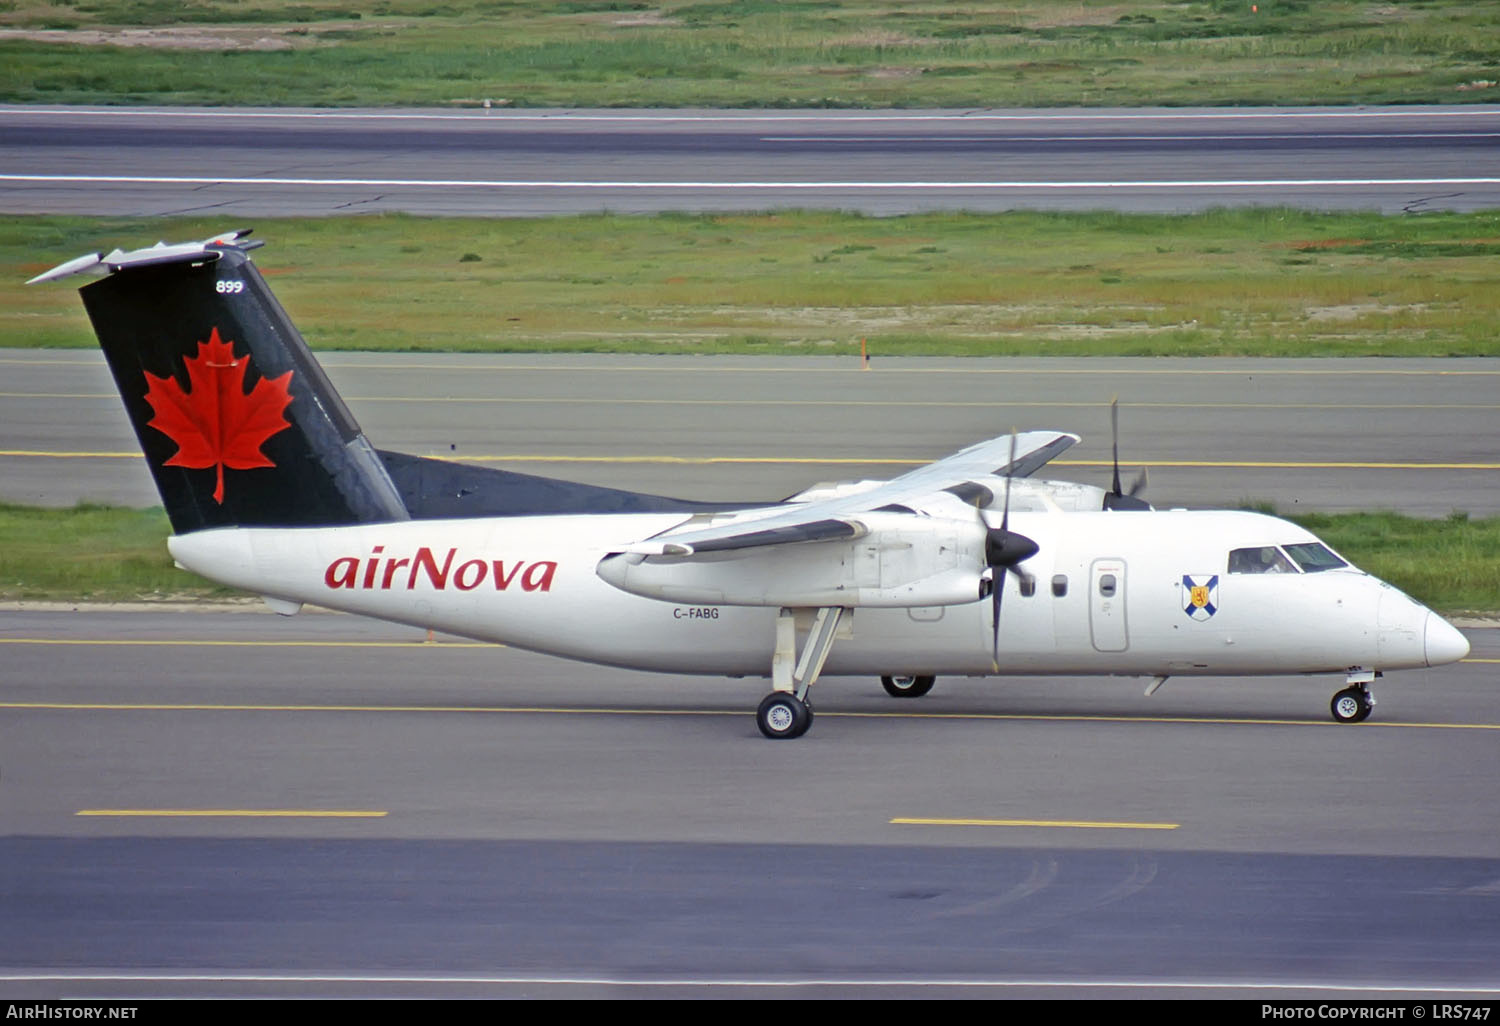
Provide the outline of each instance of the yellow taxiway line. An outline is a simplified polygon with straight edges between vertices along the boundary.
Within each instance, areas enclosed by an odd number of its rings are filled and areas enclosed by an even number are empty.
[[[20,637],[0,636],[0,644],[51,646],[225,647],[304,648],[392,648],[499,649],[509,647],[501,643],[454,640],[380,641],[258,640],[161,638],[157,639],[110,639],[104,638],[82,639]],[[1500,664],[1500,658],[1482,657],[1466,657],[1458,661],[1463,664]]]
[[[742,709],[725,709],[522,706],[359,705],[192,703],[0,702],[0,710],[31,711],[178,712],[304,712],[394,714],[492,714],[738,717],[749,715]],[[1288,726],[1351,729],[1348,725],[1328,720],[1304,720],[1246,717],[1139,716],[1068,714],[952,712],[948,713],[831,711],[818,710],[817,716],[823,718],[1072,723],[1183,725]],[[1385,728],[1500,731],[1500,724],[1371,720],[1361,725],[1361,729]]]
[[[921,459],[873,457],[711,456],[635,455],[611,456],[604,455],[474,454],[458,459],[446,454],[428,457],[463,463],[594,464],[724,465],[832,465],[917,467],[929,462]],[[1331,469],[1500,471],[1500,462],[1314,461],[1204,460],[1167,460],[1136,459],[1120,461],[1121,468],[1326,470]],[[59,459],[144,459],[140,452],[114,451],[76,451],[0,450],[0,457]],[[1060,460],[1048,464],[1054,467],[1103,468],[1114,466],[1110,460]]]
[[[1035,376],[1136,375],[1148,376],[1329,377],[1477,377],[1500,376],[1500,370],[1479,369],[1399,368],[1359,366],[1344,368],[1314,368],[1130,367],[984,366],[977,363],[973,366],[912,366],[905,362],[891,367],[902,374]],[[657,375],[665,373],[715,374],[780,373],[801,375],[863,372],[858,356],[850,354],[836,358],[847,361],[837,366],[821,365],[748,366],[744,363],[702,363],[586,364],[553,365],[403,361],[399,362],[352,362],[339,360],[334,353],[323,353],[324,368],[370,371],[409,370],[566,373],[609,374],[638,373]],[[102,358],[63,358],[59,359],[0,357],[0,364],[51,366],[102,366]],[[873,363],[871,368],[876,372],[886,369]],[[757,360],[761,357],[749,356],[738,359]],[[878,362],[880,353],[871,353]]]
[[[1014,827],[1148,830],[1174,830],[1179,828],[1179,823],[1147,822],[1085,821],[1011,819],[953,819],[931,818],[893,818],[889,822],[893,825],[961,827]]]
[[[359,396],[345,396],[349,403],[402,403],[519,405],[704,406],[840,407],[1005,409],[1010,408],[1093,410],[1108,407],[1105,403],[1072,401],[932,400],[900,400],[745,398],[644,398],[577,396],[555,397],[519,396],[414,396],[390,395]],[[1208,409],[1352,411],[1391,410],[1500,410],[1500,403],[1368,403],[1350,404],[1299,402],[1185,402],[1131,401],[1130,409]],[[23,399],[117,401],[115,392],[86,393],[0,392],[0,398]]]
[[[27,450],[0,450],[0,456],[13,457],[56,458],[62,459],[73,458],[114,459],[132,458],[143,459],[143,455],[139,452],[120,451],[116,452],[108,451],[49,451]]]
[[[265,818],[384,818],[388,813],[383,810],[308,810],[286,809],[84,809],[76,812],[75,816],[86,817],[200,817],[217,818],[240,817]]]
[[[179,639],[59,639],[16,637],[0,637],[0,644],[75,646],[145,646],[180,647],[351,648],[405,648],[420,649],[438,647],[449,649],[466,648],[500,649],[507,646],[496,643],[460,641],[362,641]]]

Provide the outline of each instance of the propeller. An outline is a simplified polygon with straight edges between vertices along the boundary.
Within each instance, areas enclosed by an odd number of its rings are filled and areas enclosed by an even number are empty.
[[[1139,497],[1144,491],[1148,483],[1148,472],[1144,467],[1127,492],[1122,489],[1119,456],[1119,435],[1118,396],[1111,400],[1113,474],[1111,490],[1104,497],[1102,508],[1108,510],[1148,510],[1152,508],[1149,503]]]
[[[980,509],[979,514],[980,521],[986,527],[985,548],[986,571],[992,607],[992,665],[998,673],[998,639],[1002,600],[1007,572],[1013,568],[1025,581],[1030,577],[1018,565],[1038,552],[1038,545],[1026,536],[1010,531],[1008,524],[1011,484],[1016,451],[1016,435],[1013,430],[1011,437],[1011,452],[1006,474],[1001,526],[997,528],[990,527]]]

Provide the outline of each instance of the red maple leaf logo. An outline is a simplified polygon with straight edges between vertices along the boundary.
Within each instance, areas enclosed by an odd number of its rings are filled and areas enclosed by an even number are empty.
[[[275,379],[261,378],[247,394],[243,382],[251,358],[234,356],[233,343],[221,341],[216,326],[207,342],[199,342],[198,356],[185,358],[190,388],[185,392],[174,377],[159,377],[145,371],[148,387],[145,398],[156,415],[147,424],[168,436],[180,448],[164,465],[195,469],[218,468],[214,500],[222,505],[224,491],[223,468],[240,470],[276,466],[259,448],[270,437],[291,426],[283,415],[291,400],[288,388],[292,370]]]

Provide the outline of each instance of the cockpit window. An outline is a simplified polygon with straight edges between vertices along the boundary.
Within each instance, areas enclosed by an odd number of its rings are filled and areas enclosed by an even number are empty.
[[[1296,569],[1284,554],[1274,546],[1235,549],[1229,554],[1228,573],[1235,574],[1297,573]]]
[[[1294,559],[1304,572],[1311,573],[1349,566],[1346,562],[1337,556],[1321,543],[1307,543],[1285,546],[1286,551]]]

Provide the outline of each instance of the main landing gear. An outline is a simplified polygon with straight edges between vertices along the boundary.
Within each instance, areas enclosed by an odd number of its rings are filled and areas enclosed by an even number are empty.
[[[1375,704],[1375,699],[1369,690],[1369,685],[1379,675],[1377,671],[1353,670],[1348,675],[1348,685],[1333,696],[1330,707],[1333,719],[1341,723],[1358,723],[1368,718]]]
[[[841,607],[823,607],[815,610],[799,659],[796,649],[796,611],[784,607],[778,612],[776,642],[772,665],[773,692],[762,700],[756,714],[757,725],[764,736],[771,739],[789,739],[802,736],[810,727],[813,716],[807,693],[822,671],[845,610]]]
[[[813,713],[811,706],[791,692],[772,692],[763,699],[757,710],[757,724],[764,735],[771,739],[795,738],[805,733],[812,723]]]
[[[928,675],[924,676],[881,676],[881,683],[887,694],[895,698],[914,698],[923,696],[930,692],[936,680],[935,676]]]

